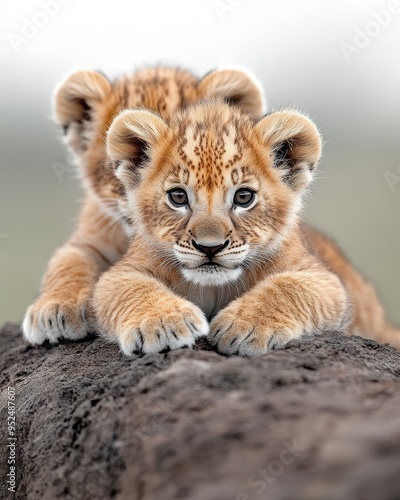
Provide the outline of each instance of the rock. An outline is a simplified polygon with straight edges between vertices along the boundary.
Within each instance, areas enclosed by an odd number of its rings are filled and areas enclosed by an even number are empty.
[[[205,500],[307,499],[314,500],[394,500],[400,498],[400,353],[388,346],[360,338],[333,333],[293,342],[284,349],[253,359],[221,356],[208,349],[204,341],[193,350],[183,350],[143,357],[135,361],[123,356],[116,347],[98,338],[55,346],[33,347],[25,344],[18,325],[7,324],[0,330],[1,436],[1,498],[32,499],[99,499],[162,500],[176,499]],[[7,387],[14,387],[16,396],[16,493],[7,492],[6,475],[9,471],[7,463]]]

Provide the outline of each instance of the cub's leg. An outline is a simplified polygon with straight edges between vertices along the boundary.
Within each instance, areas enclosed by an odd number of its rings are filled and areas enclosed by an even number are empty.
[[[282,346],[292,339],[320,331],[344,331],[351,320],[347,293],[336,275],[323,270],[283,272],[269,277],[261,282],[248,292],[228,305],[211,321],[209,340],[221,353],[249,356],[259,355]]]
[[[107,269],[120,255],[126,245],[119,222],[115,222],[100,213],[99,208],[94,203],[89,201],[82,212],[77,230],[68,242],[56,252],[50,261],[42,283],[41,294],[35,303],[28,308],[23,323],[23,335],[30,343],[40,344],[47,340],[56,344],[61,338],[72,339],[84,338],[93,329],[92,325],[93,321],[90,304],[94,286],[101,272]]]
[[[101,276],[95,288],[93,303],[99,328],[106,336],[119,343],[123,352],[130,356],[138,356],[145,353],[151,353],[192,346],[196,338],[206,335],[209,329],[208,322],[200,309],[190,302],[174,294],[162,283],[148,274],[138,271],[121,261]]]

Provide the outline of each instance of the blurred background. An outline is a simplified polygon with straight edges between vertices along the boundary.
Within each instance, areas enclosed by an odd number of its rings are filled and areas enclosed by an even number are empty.
[[[121,0],[97,2],[93,0],[2,0],[0,7],[1,38],[0,229],[0,322],[21,320],[26,308],[36,297],[41,277],[51,253],[71,234],[82,197],[78,180],[69,164],[58,127],[51,122],[51,95],[56,84],[73,68],[86,67],[102,70],[111,77],[150,63],[180,64],[201,75],[218,66],[243,65],[258,76],[266,92],[268,109],[285,106],[293,106],[307,112],[319,126],[325,141],[324,154],[307,206],[306,215],[310,222],[332,236],[366,277],[374,282],[392,321],[400,325],[400,140],[400,5],[398,1],[279,0],[148,0],[144,2]]]

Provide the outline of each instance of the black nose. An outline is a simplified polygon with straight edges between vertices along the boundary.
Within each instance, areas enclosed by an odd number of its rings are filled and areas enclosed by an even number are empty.
[[[202,244],[197,244],[195,240],[191,240],[194,247],[195,248],[199,251],[205,254],[210,259],[212,259],[216,254],[220,252],[224,249],[229,245],[229,240],[226,240],[223,244],[211,246],[209,246]]]

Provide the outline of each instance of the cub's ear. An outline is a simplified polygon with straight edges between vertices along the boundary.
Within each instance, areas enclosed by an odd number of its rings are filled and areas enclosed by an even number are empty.
[[[270,149],[275,167],[279,172],[283,182],[290,186],[295,191],[300,191],[307,187],[311,181],[315,170],[316,164],[321,155],[321,137],[314,123],[308,118],[300,113],[289,111],[283,111],[270,114],[262,118],[254,127],[260,132],[264,144]]]
[[[236,105],[243,111],[251,115],[256,118],[260,117],[264,111],[264,99],[262,90],[260,85],[256,80],[243,70],[229,69],[222,69],[213,71],[205,76],[200,82],[198,86],[199,98],[207,98],[215,96],[224,98],[228,103]]]
[[[148,151],[167,130],[167,125],[162,118],[149,110],[127,110],[120,113],[113,121],[107,134],[107,152],[109,157],[115,166],[115,172],[118,178],[127,186],[131,187],[138,183],[140,179],[140,168],[148,158]]]
[[[112,90],[112,86],[108,79],[101,74],[94,71],[87,70],[75,72],[68,77],[56,88],[54,95],[54,101],[55,115],[58,122],[62,125],[69,144],[73,151],[78,154],[82,154],[86,150],[90,140],[90,134],[91,130],[90,123],[93,119],[93,114],[100,103],[106,99]]]

